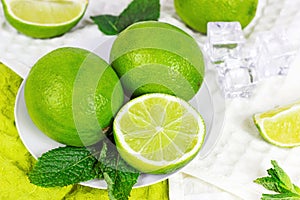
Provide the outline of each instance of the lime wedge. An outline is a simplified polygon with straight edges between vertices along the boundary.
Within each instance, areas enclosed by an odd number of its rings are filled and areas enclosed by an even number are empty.
[[[4,13],[8,22],[20,32],[26,35],[36,38],[48,38],[60,35],[68,31],[77,24],[84,14],[88,4],[88,0],[48,0],[44,1],[38,0],[1,0],[3,4]]]
[[[146,173],[161,174],[172,172],[182,167],[194,158],[201,148],[205,134],[205,125],[203,120],[199,113],[187,102],[177,97],[165,94],[154,93],[144,95],[134,99],[127,103],[118,113],[114,121],[114,135],[117,147],[123,159],[131,165],[142,172]]]
[[[290,105],[276,108],[263,113],[255,114],[253,118],[254,118],[254,122],[258,128],[259,131],[263,138],[270,143],[280,147],[294,147],[300,145],[300,102]]]

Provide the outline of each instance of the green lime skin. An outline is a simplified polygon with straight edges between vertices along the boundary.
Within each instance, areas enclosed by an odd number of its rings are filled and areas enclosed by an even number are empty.
[[[45,134],[56,141],[67,145],[76,146],[86,146],[94,144],[104,138],[104,134],[110,126],[115,114],[123,104],[124,95],[122,87],[118,77],[112,68],[106,62],[96,55],[86,50],[68,47],[64,47],[55,50],[45,55],[32,67],[25,84],[25,100],[27,109],[30,116],[35,125]]]
[[[229,22],[236,21],[240,22],[243,29],[252,21],[255,16],[257,10],[258,0],[174,0],[175,9],[178,15],[182,20],[185,23],[190,27],[195,30],[205,34],[207,33],[207,23],[210,22],[222,21]]]
[[[150,21],[146,22],[140,22],[132,25],[123,31],[117,38],[114,43],[111,51],[110,58],[113,67],[120,78],[125,91],[128,97],[134,97],[149,93],[164,93],[180,97],[185,100],[189,100],[195,96],[203,82],[205,68],[204,63],[203,55],[196,41],[189,35],[180,29],[170,24],[159,22]]]

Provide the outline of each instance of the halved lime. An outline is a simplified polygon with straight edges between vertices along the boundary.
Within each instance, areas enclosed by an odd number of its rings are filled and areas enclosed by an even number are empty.
[[[270,143],[280,147],[294,147],[300,145],[300,103],[296,103],[291,105],[276,108],[269,111],[253,115],[254,121],[259,130],[260,133],[264,139]]]
[[[4,13],[6,18],[10,24],[14,27],[20,32],[26,35],[36,38],[48,38],[60,35],[68,31],[77,24],[84,14],[88,4],[88,0],[59,0],[55,1],[49,0],[44,1],[38,0],[1,0],[3,4]]]
[[[172,172],[180,168],[189,162],[196,156],[200,149],[204,140],[205,132],[205,126],[204,121],[198,112],[187,102],[177,97],[165,94],[153,93],[141,96],[130,101],[120,110],[115,119],[114,124],[114,135],[117,147],[123,159],[131,165],[142,172],[147,173],[160,174]]]

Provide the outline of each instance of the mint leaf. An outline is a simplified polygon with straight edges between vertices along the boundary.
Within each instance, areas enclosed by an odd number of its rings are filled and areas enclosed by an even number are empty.
[[[115,24],[118,19],[118,17],[117,16],[107,15],[101,15],[99,16],[91,17],[91,18],[94,22],[94,23],[98,25],[99,30],[100,30],[107,35],[115,35],[119,33],[118,29]]]
[[[95,178],[97,174],[94,168],[97,162],[97,160],[86,147],[73,147],[68,146],[64,147],[60,147],[49,151],[45,153],[40,157],[30,173],[28,174],[30,182],[36,185],[44,187],[66,186],[68,185],[90,180]]]
[[[264,200],[282,199],[283,200],[300,200],[300,195],[299,191],[300,191],[299,187],[298,187],[292,183],[290,178],[289,177],[284,171],[277,163],[276,161],[272,160],[271,162],[273,166],[274,167],[267,170],[269,176],[256,179],[254,182],[261,185],[267,189],[278,193],[280,194],[263,194],[261,199]]]
[[[264,200],[300,200],[300,196],[297,194],[292,193],[288,192],[289,193],[277,194],[263,194],[261,199]]]
[[[44,187],[49,187],[64,186],[90,180],[97,178],[103,179],[107,182],[108,188],[108,192],[110,200],[127,200],[129,197],[133,186],[137,181],[140,173],[125,162],[120,156],[114,144],[108,139],[106,139],[90,148],[90,150],[85,147],[70,147],[72,146],[61,147],[51,150],[43,154],[28,175],[30,182],[36,185]]]
[[[276,161],[272,160],[271,162],[274,168],[275,169],[270,169],[268,170],[268,174],[273,177],[276,177],[281,184],[282,182],[281,187],[282,187],[288,190],[293,190],[293,185],[289,177],[284,171],[282,168],[280,168]]]
[[[160,15],[160,4],[159,0],[133,0],[128,6],[127,8],[123,10],[121,14],[118,16],[106,15],[92,16],[91,18],[94,22],[94,23],[98,25],[99,30],[108,35],[115,35],[119,33],[132,24],[140,21],[157,20],[159,20],[158,19]]]
[[[108,192],[110,200],[127,200],[129,197],[133,186],[136,182],[140,174],[141,173],[136,170],[127,164],[120,156],[116,149],[115,145],[110,142],[104,142],[99,157],[99,162],[97,166],[99,172],[98,177],[101,178],[103,177],[107,183],[108,187]]]
[[[275,179],[272,177],[262,177],[264,178],[259,178],[254,181],[256,183],[261,185],[267,189],[271,191],[274,191],[280,193],[288,192],[290,191],[286,189],[281,187],[280,182],[276,179]]]
[[[116,25],[118,28],[119,32],[120,32],[130,25],[137,22],[142,21],[156,20],[159,18],[160,14],[160,4],[159,0],[133,0],[125,10],[119,15],[119,19],[117,20]]]

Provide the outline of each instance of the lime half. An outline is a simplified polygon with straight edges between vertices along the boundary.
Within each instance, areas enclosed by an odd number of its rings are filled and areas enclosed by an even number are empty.
[[[204,140],[205,132],[205,126],[204,121],[198,112],[187,102],[177,97],[165,94],[154,93],[144,95],[130,101],[120,110],[115,119],[114,124],[114,135],[117,147],[123,159],[131,165],[142,172],[146,173],[161,174],[172,172],[180,168],[189,162],[196,156],[200,149]]]
[[[30,0],[2,0],[5,15],[9,23],[20,32],[26,35],[36,38],[48,38],[60,35],[68,31],[77,24],[84,14],[88,4],[88,0],[64,0],[52,1]]]
[[[263,113],[255,114],[253,118],[255,123],[258,128],[260,133],[264,139],[270,143],[280,147],[294,147],[300,145],[300,102],[295,104],[277,108]]]

